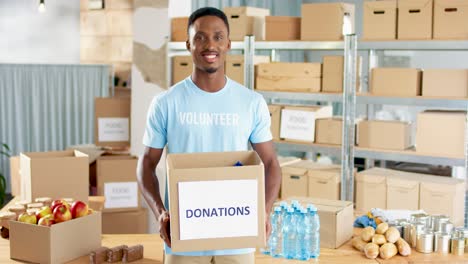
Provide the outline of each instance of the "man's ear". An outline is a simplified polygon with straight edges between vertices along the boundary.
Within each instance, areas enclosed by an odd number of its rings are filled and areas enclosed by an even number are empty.
[[[190,50],[190,44],[189,40],[186,40],[186,48],[189,52]]]
[[[232,49],[231,48],[231,41],[229,37],[228,39],[228,50]]]

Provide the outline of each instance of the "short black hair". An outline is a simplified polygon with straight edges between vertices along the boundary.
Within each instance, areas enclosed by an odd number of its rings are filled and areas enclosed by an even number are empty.
[[[215,16],[219,18],[223,21],[227,28],[228,36],[230,31],[227,17],[225,13],[219,9],[212,7],[204,7],[198,9],[191,14],[188,20],[187,33],[187,37],[189,34],[189,29],[194,23],[198,18],[206,16]]]

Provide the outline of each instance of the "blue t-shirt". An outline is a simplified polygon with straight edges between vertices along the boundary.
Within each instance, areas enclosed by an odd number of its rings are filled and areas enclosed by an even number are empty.
[[[167,145],[168,153],[218,152],[229,151],[244,151],[248,149],[249,142],[254,143],[262,143],[272,139],[270,128],[270,114],[266,103],[261,95],[226,77],[226,85],[220,91],[213,93],[206,92],[197,87],[189,77],[154,98],[149,110],[143,144],[149,147],[161,149]],[[242,249],[173,253],[179,255],[196,256],[246,254],[256,251],[252,248]],[[166,186],[165,205],[168,206],[167,184]],[[170,248],[165,246],[166,254],[172,254]]]

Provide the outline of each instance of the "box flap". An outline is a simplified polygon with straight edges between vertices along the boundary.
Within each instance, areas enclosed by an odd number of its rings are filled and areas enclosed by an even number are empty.
[[[288,165],[281,168],[283,174],[286,174],[298,176],[305,176],[307,173],[307,169],[303,168],[299,168],[291,167],[292,165],[293,164],[289,165]]]
[[[356,174],[356,181],[359,181],[374,184],[385,184],[386,178],[387,177],[383,175],[379,175],[378,173],[366,171],[362,171]]]
[[[398,8],[413,9],[417,9],[432,8],[432,5],[433,1],[431,0],[398,0]]]
[[[396,188],[407,189],[414,189],[418,187],[419,187],[419,181],[416,179],[412,180],[398,177],[387,177],[387,186]]]
[[[233,167],[236,162],[239,161],[245,166],[254,165],[258,165],[263,164],[258,154],[254,151],[237,151],[233,152],[223,152],[223,156],[218,152],[193,153],[189,153],[167,154],[167,169],[185,169],[204,168],[227,167]],[[194,154],[196,154],[198,158],[194,159]]]
[[[463,6],[463,7],[468,6],[468,2],[465,0],[434,0],[434,8],[454,8],[458,7]]]
[[[291,197],[287,199],[287,201],[298,200],[299,202],[312,203],[317,206],[324,206],[324,211],[337,212],[341,211],[344,208],[353,204],[353,202],[349,201],[333,200],[320,198],[302,197]]]
[[[364,6],[366,9],[370,9],[376,11],[391,9],[396,9],[397,7],[397,1],[395,0],[381,0],[379,1],[364,1]]]
[[[307,175],[312,178],[318,181],[323,181],[323,183],[327,183],[329,181],[341,182],[341,168],[342,167],[338,166],[335,168],[328,168],[320,169],[314,170],[316,169],[309,170]]]

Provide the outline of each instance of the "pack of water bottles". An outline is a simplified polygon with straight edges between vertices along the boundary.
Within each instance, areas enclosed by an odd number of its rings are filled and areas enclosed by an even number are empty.
[[[289,204],[286,202],[281,202],[280,205],[275,207],[270,217],[272,229],[271,234],[267,242],[267,246],[262,252],[276,258],[281,258],[303,260],[308,260],[311,258],[317,258],[320,254],[320,224],[319,217],[317,213],[317,208],[312,204],[308,204],[305,209],[298,201],[294,200]]]

